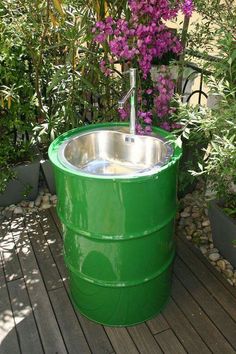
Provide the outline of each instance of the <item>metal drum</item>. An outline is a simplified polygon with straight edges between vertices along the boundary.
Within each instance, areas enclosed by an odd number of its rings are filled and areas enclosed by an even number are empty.
[[[175,252],[173,235],[176,210],[176,187],[178,163],[182,151],[168,142],[168,134],[161,129],[154,129],[155,137],[132,136],[125,132],[127,125],[119,123],[94,125],[74,130],[64,134],[55,140],[49,148],[49,155],[54,167],[58,199],[57,212],[63,224],[64,236],[64,256],[69,274],[71,296],[79,311],[91,320],[110,326],[125,326],[137,324],[155,316],[164,307],[170,295],[172,264]]]

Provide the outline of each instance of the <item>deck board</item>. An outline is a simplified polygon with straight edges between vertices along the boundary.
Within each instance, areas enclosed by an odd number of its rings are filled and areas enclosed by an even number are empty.
[[[107,334],[110,339],[112,345],[113,345],[115,353],[120,354],[128,354],[126,353],[133,354],[138,354],[139,352],[136,346],[132,340],[126,328],[109,327],[105,327]]]
[[[169,324],[171,328],[181,343],[186,350],[188,352],[192,354],[207,354],[211,353],[210,349],[206,345],[200,336],[177,305],[172,298],[170,300],[166,307],[162,312],[164,316]]]
[[[162,314],[159,314],[159,315],[152,319],[146,322],[149,328],[154,335],[161,332],[166,330],[170,328],[169,325],[165,319]]]
[[[18,257],[15,246],[15,241],[13,237],[12,230],[13,225],[8,221],[4,221],[0,226],[0,233],[2,236],[0,240],[0,247],[3,259],[5,275],[7,281],[9,281],[17,279],[22,277],[22,273]],[[20,232],[18,229],[18,233]]]
[[[26,226],[22,231],[21,240],[17,246],[19,257],[25,280],[28,292],[33,309],[39,332],[43,345],[45,353],[49,354],[54,353],[62,354],[67,353],[67,351],[51,305],[41,273],[29,239]],[[23,221],[19,217],[18,222],[20,228]]]
[[[0,354],[6,354],[13,353],[17,354],[20,353],[20,348],[17,336],[16,328],[11,304],[9,297],[8,292],[6,281],[4,274],[3,264],[1,254],[0,255]]]
[[[69,292],[68,282],[67,281],[68,277],[66,269],[63,258],[62,246],[63,247],[61,234],[61,225],[59,220],[56,216],[54,207],[50,211],[48,210],[42,212],[41,215],[42,216],[40,222],[42,226],[45,236],[48,240],[51,251],[62,278],[63,278],[65,289]],[[114,353],[114,350],[103,327],[95,323],[80,315],[79,312],[76,312],[78,320],[80,323],[83,330],[85,336],[93,354],[109,354]],[[53,214],[56,219],[51,218]]]
[[[189,294],[189,293],[175,276],[173,278],[172,292],[175,301],[179,307],[188,319],[189,321],[207,345],[215,354],[230,353],[234,354],[234,351],[230,344],[226,341],[224,337],[198,304]]]
[[[114,349],[111,344],[109,339],[104,329],[104,327],[96,323],[89,320],[83,316],[79,314],[78,310],[77,312],[77,316],[80,322],[84,332],[86,338],[93,354],[110,354],[114,353]]]
[[[201,253],[185,240],[178,236],[178,244],[177,255],[174,266],[174,273],[171,299],[162,313],[145,323],[136,326],[124,328],[106,327],[95,323],[82,316],[75,308],[69,296],[68,276],[63,258],[63,244],[61,224],[54,208],[41,212],[37,215],[31,215],[26,218],[16,217],[9,226],[7,221],[0,223],[0,258],[1,262],[0,273],[0,354],[48,353],[109,354],[156,354],[160,353],[175,354],[236,353],[236,289],[231,287],[201,254]]]
[[[171,329],[168,329],[164,331],[155,335],[155,337],[161,348],[164,353],[167,353],[172,354],[170,353],[179,354],[183,354],[187,353],[174,333]]]
[[[56,315],[66,347],[69,353],[74,354],[81,353],[86,354],[91,353],[87,342],[86,341],[82,330],[72,306],[65,288],[58,288],[49,292],[50,299]]]
[[[43,354],[43,350],[40,337],[38,331],[33,312],[27,292],[25,284],[23,279],[18,279],[8,283],[9,294],[10,296],[16,328],[19,340],[20,347],[22,353],[26,353]]]
[[[196,257],[200,259],[200,262],[204,264],[206,268],[207,269],[212,273],[223,286],[236,298],[236,287],[231,286],[227,281],[225,277],[218,271],[212,265],[208,260],[207,258],[203,256],[200,250],[182,236],[180,237],[179,235],[179,239],[178,242],[182,242],[182,243],[186,244],[186,245]]]
[[[48,291],[58,288],[63,286],[63,282],[58,271],[50,250],[48,243],[43,233],[38,216],[33,214],[26,218],[26,222],[28,229],[28,235],[35,255],[45,284]]]
[[[209,271],[209,269],[192,251],[182,240],[178,239],[178,245],[177,252],[180,257],[184,263],[188,266],[191,271],[199,280],[203,285],[209,292],[219,303],[228,313],[235,322],[236,320],[236,297],[226,288],[222,282],[219,282],[217,278],[213,272]]]
[[[178,256],[175,262],[175,274],[185,287],[190,292],[192,296],[197,302],[207,315],[214,323],[227,340],[229,341],[234,348],[236,348],[236,340],[235,323],[225,310],[220,305],[215,299],[191,272],[183,262]]]
[[[152,335],[149,329],[146,324],[142,323],[144,324],[139,324],[139,325],[128,328],[128,331],[138,349],[141,354],[160,354],[163,352],[162,351]]]

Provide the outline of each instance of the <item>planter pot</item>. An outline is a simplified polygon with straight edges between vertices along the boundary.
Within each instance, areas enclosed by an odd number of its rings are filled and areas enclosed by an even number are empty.
[[[23,200],[32,200],[36,199],[38,192],[39,170],[40,165],[39,161],[33,161],[35,162],[20,165],[13,168],[15,173],[16,177],[8,182],[6,189],[0,196],[0,206],[6,206],[12,204],[16,204]]]
[[[47,185],[49,190],[52,195],[56,194],[55,182],[54,175],[51,162],[49,161],[51,160],[41,160],[40,162],[43,174]]]
[[[211,225],[212,231],[213,242],[215,246],[219,249],[220,253],[236,268],[236,249],[233,245],[233,242],[236,238],[236,221],[228,216],[219,205],[219,202],[215,200],[210,201],[209,208],[209,217]]]

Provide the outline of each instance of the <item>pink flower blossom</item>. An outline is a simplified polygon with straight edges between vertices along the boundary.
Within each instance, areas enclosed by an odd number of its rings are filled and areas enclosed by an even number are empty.
[[[119,114],[121,119],[123,120],[127,120],[129,116],[129,114],[128,110],[124,109],[125,108],[121,108],[119,109],[118,110]]]
[[[110,76],[111,72],[112,73],[111,69],[109,69],[106,65],[106,64],[105,60],[102,60],[99,65],[100,65],[100,68],[102,72],[103,72],[105,76]]]
[[[182,5],[182,9],[183,15],[184,13],[187,17],[191,17],[194,10],[194,7],[193,0],[184,0],[183,4]]]
[[[100,66],[102,72],[107,76],[111,75],[111,70],[109,64],[117,62],[124,63],[130,65],[138,63],[140,74],[144,80],[148,78],[154,59],[161,60],[166,53],[180,54],[182,50],[182,46],[178,37],[165,25],[166,21],[175,18],[180,10],[187,16],[191,16],[194,7],[193,0],[128,0],[131,16],[127,21],[125,18],[115,19],[111,17],[107,17],[104,21],[98,21],[92,30],[94,37],[94,41],[100,44],[105,43],[109,50],[109,59],[106,59],[109,63],[104,60],[101,61]],[[153,121],[153,117],[150,108],[154,107],[153,112],[162,121],[162,125],[167,131],[175,128],[166,120],[175,111],[171,106],[171,100],[174,93],[174,83],[169,74],[165,66],[161,66],[160,71],[161,73],[158,78],[156,84],[148,88],[144,83],[143,90],[138,91],[138,103],[142,106],[142,111],[138,112],[138,120],[136,128],[138,134],[149,134],[151,130],[151,125]],[[121,109],[119,113],[122,120],[127,119],[129,115],[128,109]]]

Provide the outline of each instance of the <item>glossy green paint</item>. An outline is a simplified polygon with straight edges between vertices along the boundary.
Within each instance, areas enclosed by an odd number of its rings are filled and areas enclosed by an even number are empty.
[[[173,234],[176,209],[176,187],[178,164],[181,153],[179,148],[175,147],[173,156],[170,162],[164,166],[155,175],[126,178],[105,178],[101,176],[89,176],[78,171],[69,170],[60,163],[57,156],[57,151],[62,142],[83,131],[110,126],[127,124],[114,124],[94,125],[74,130],[62,135],[51,144],[49,151],[49,155],[54,167],[58,200],[57,211],[63,224],[64,234],[64,257],[69,272],[71,296],[81,313],[93,320],[100,323],[113,326],[126,326],[142,322],[154,316],[161,310],[169,298],[171,283],[171,271],[175,250]],[[155,129],[155,133],[168,138],[167,133],[159,129]]]

